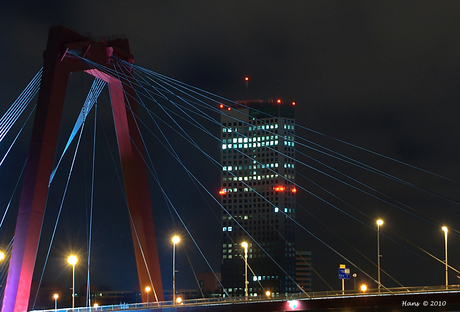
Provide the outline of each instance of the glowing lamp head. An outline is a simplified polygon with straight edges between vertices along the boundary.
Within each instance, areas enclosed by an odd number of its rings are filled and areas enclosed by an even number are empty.
[[[298,305],[298,301],[296,300],[292,300],[288,301],[289,308],[292,310],[296,309]]]
[[[383,220],[379,219],[378,221],[377,219],[377,225],[379,226],[383,225],[384,221],[383,223]]]
[[[148,294],[151,290],[151,287],[150,286],[146,286],[145,289],[145,290]]]
[[[281,99],[277,99],[276,103],[277,101],[277,104],[281,104],[282,103]]]
[[[59,297],[59,296],[57,293],[53,295],[53,297],[56,301]]]
[[[97,308],[99,306],[98,303],[94,303],[93,307]]]
[[[241,245],[244,249],[247,249],[248,247],[248,243],[246,242],[242,242]]]
[[[448,229],[445,225],[444,227],[443,225],[442,230],[447,233],[448,231]]]
[[[293,106],[297,105],[296,104],[296,102],[294,101],[290,104]]]
[[[72,255],[68,257],[68,263],[74,266],[77,262],[77,257],[74,255]]]
[[[176,299],[176,303],[179,304],[181,304],[182,300],[182,298],[181,297],[177,297]]]
[[[267,290],[265,293],[267,297],[270,297],[271,293],[271,292]]]
[[[360,288],[362,292],[366,292],[367,290],[367,285],[363,284],[360,286]]]
[[[245,81],[249,81],[249,77],[245,77]]]
[[[172,240],[173,244],[176,244],[180,242],[180,237],[176,235],[174,236],[173,236]]]
[[[0,261],[1,261],[5,259],[5,255],[3,251],[2,253],[0,250]]]
[[[218,106],[222,109],[225,107],[223,106],[225,105],[221,104]]]

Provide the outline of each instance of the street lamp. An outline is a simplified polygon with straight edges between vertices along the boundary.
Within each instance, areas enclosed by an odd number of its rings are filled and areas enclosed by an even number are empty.
[[[172,260],[173,264],[173,286],[173,305],[175,305],[176,301],[175,281],[175,250],[176,244],[180,242],[180,237],[176,235],[172,237],[173,247],[173,256]]]
[[[377,219],[377,244],[378,262],[378,293],[380,294],[381,283],[380,274],[380,257],[381,259],[380,250],[380,226],[384,223],[383,220],[379,219],[378,221]]]
[[[447,244],[448,228],[445,226],[443,226],[442,229],[444,231],[445,237],[445,278],[446,290],[448,287],[448,257]]]
[[[74,255],[72,255],[68,257],[68,263],[72,265],[73,270],[72,294],[72,308],[76,307],[75,306],[75,265],[77,262],[77,257]]]
[[[145,289],[145,290],[147,294],[147,309],[149,305],[149,293],[151,289],[150,286],[146,286]]]
[[[241,244],[244,249],[244,253],[245,253],[244,257],[245,261],[245,300],[249,299],[248,298],[248,278],[247,274],[248,264],[248,243],[246,242],[242,242],[242,244]]]
[[[56,293],[53,295],[54,301],[55,310],[57,310],[57,300],[59,297],[60,296]]]

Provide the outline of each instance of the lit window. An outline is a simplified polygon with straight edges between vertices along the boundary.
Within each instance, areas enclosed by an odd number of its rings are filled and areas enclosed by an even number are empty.
[[[227,227],[223,227],[223,231],[227,231]]]
[[[228,227],[228,230],[229,232],[232,231],[232,227]]]
[[[275,213],[278,213],[279,212],[279,208],[277,207],[275,207]]]
[[[222,149],[227,149],[227,144],[222,144]]]

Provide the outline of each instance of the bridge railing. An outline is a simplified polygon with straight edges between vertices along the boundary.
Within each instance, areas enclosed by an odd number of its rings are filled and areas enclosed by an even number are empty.
[[[178,304],[173,305],[173,301],[167,301],[155,302],[111,305],[92,307],[69,308],[46,310],[35,310],[32,312],[46,312],[50,311],[61,312],[88,312],[111,311],[142,310],[160,308],[167,308],[177,306],[201,306],[216,305],[263,302],[292,300],[325,299],[337,297],[352,297],[375,296],[384,295],[382,296],[408,294],[446,292],[460,291],[460,285],[449,285],[448,287],[444,286],[426,286],[404,287],[373,289],[369,289],[365,292],[353,290],[340,290],[313,292],[304,293],[302,292],[267,297],[263,295],[259,296],[250,296],[247,300],[244,296],[238,297],[223,297],[209,298],[187,299]]]

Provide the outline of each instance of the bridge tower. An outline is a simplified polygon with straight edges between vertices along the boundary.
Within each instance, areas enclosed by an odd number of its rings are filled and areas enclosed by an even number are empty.
[[[28,310],[31,284],[37,253],[38,245],[48,193],[48,184],[52,168],[69,74],[78,71],[84,71],[107,82],[109,87],[125,189],[130,217],[130,221],[139,280],[141,289],[149,285],[155,290],[158,300],[163,300],[163,293],[151,202],[143,146],[136,119],[138,107],[134,90],[130,86],[129,79],[109,76],[90,65],[103,66],[114,69],[116,58],[133,63],[133,57],[130,52],[128,39],[118,39],[99,43],[61,26],[50,28],[47,47],[44,53],[44,64],[42,80],[39,92],[27,163],[25,171],[15,232],[15,237],[11,255],[2,309],[3,312],[22,312]],[[85,62],[80,58],[69,56],[68,51],[76,53],[93,63]],[[128,70],[125,77],[130,77]]]

